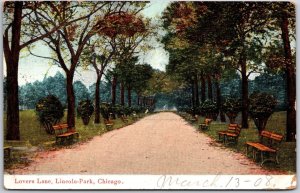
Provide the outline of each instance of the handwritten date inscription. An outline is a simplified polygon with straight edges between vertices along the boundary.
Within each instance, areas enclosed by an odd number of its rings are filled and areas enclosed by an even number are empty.
[[[185,189],[193,188],[206,189],[204,188],[211,189],[240,189],[238,188],[244,189],[245,187],[249,189],[252,188],[257,188],[261,187],[268,188],[275,188],[276,184],[273,180],[273,177],[268,175],[260,177],[251,177],[247,178],[246,176],[223,176],[219,175],[211,176],[206,179],[202,178],[198,180],[194,178],[192,180],[188,179],[183,176],[182,177],[167,175],[163,175],[158,178],[157,183],[157,187],[161,189],[175,188],[182,189],[187,188]]]

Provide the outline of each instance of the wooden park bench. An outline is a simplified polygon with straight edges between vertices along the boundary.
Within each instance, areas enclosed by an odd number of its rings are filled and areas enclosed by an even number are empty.
[[[74,128],[70,129],[68,124],[56,124],[58,125],[54,125],[53,128],[55,132],[56,140],[56,144],[64,144],[66,141],[69,144],[73,142],[74,140],[74,138],[77,142],[79,138],[79,134],[80,133],[76,132]]]
[[[5,146],[3,147],[4,155],[4,161],[9,161],[11,158],[12,146]]]
[[[134,113],[133,111],[132,116],[132,118],[135,122],[138,118],[138,116],[135,111]]]
[[[281,143],[283,139],[283,136],[272,132],[266,131],[262,131],[260,135],[260,141],[258,142],[246,142],[246,151],[247,157],[250,150],[251,148],[252,150],[252,158],[257,161],[257,155],[259,155],[260,153],[261,165],[268,161],[272,161],[279,165],[278,154],[279,148]]]
[[[241,131],[241,127],[237,124],[229,124],[228,127],[228,129],[223,131],[219,131],[218,133],[219,139],[219,141],[221,141],[225,144],[226,142],[231,143],[237,144],[238,143],[238,139]]]
[[[203,123],[201,124],[199,124],[199,129],[203,130],[207,130],[208,129],[210,124],[212,121],[212,119],[206,118],[205,118]]]
[[[196,116],[192,116],[187,119],[192,123],[194,123],[198,121],[198,117]]]
[[[114,124],[112,120],[110,119],[105,119],[104,122],[107,130],[111,130],[112,129]]]
[[[121,120],[125,123],[128,123],[129,119],[123,114],[122,116],[121,114],[121,118],[120,116]]]

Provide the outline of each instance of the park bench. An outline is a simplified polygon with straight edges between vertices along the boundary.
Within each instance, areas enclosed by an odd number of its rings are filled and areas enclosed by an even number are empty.
[[[66,141],[68,144],[72,143],[75,138],[77,142],[79,138],[79,133],[75,131],[75,129],[74,128],[70,129],[68,124],[56,124],[58,125],[54,125],[53,128],[55,132],[56,140],[56,144],[64,144]]]
[[[189,116],[189,121],[192,123],[194,123],[198,121],[198,117],[196,116],[191,116],[190,118]]]
[[[3,147],[4,155],[4,161],[9,161],[11,158],[12,146],[5,146]]]
[[[114,124],[112,120],[110,119],[105,119],[104,122],[107,130],[111,130],[112,129]]]
[[[121,118],[120,116],[121,120],[125,123],[128,123],[129,119],[123,114],[122,116],[121,114]]]
[[[237,124],[229,124],[228,127],[228,129],[223,131],[219,131],[218,133],[219,139],[219,141],[221,141],[225,144],[226,142],[231,143],[237,144],[239,136],[241,131],[241,127]]]
[[[208,129],[210,124],[212,121],[212,119],[206,118],[205,118],[203,123],[201,124],[199,124],[199,129],[203,130],[207,130]]]
[[[279,164],[278,155],[279,148],[281,143],[283,139],[283,136],[272,132],[266,131],[262,131],[260,135],[260,141],[258,142],[246,142],[246,153],[247,157],[251,148],[252,150],[252,158],[257,161],[257,155],[261,154],[260,155],[261,163],[262,166],[265,162],[270,161],[276,162],[274,163]]]
[[[135,111],[134,113],[133,111],[132,116],[132,118],[135,122],[138,118],[138,116]]]

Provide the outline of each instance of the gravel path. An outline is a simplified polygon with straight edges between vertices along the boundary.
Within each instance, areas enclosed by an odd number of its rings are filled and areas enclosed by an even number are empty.
[[[76,146],[70,149],[62,149],[57,151],[43,152],[39,153],[37,157],[32,164],[25,168],[14,172],[18,174],[218,174],[277,174],[278,172],[265,170],[241,154],[216,145],[215,142],[204,134],[197,131],[179,116],[173,113],[165,112],[147,116],[147,117],[133,124],[118,130],[111,131],[101,136],[97,136],[87,143]]]

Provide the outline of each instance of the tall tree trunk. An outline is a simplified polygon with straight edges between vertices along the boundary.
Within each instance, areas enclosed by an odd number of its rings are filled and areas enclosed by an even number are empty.
[[[124,85],[122,81],[120,84],[120,97],[121,105],[124,106],[125,104],[125,100],[124,96],[125,94],[124,89]]]
[[[195,103],[196,107],[199,107],[199,94],[198,81],[198,77],[196,74],[194,82],[195,90]]]
[[[208,98],[211,100],[213,100],[213,95],[212,82],[211,77],[209,74],[207,77],[208,94]]]
[[[191,82],[192,94],[191,103],[192,101],[192,113],[194,117],[195,115],[195,87],[193,79]]]
[[[241,55],[240,53],[240,57],[239,64],[241,68],[242,82],[242,126],[243,128],[247,128],[249,127],[248,122],[248,109],[249,105],[248,92],[248,80],[246,68],[246,60],[245,51],[242,51]]]
[[[281,29],[282,33],[282,37],[284,45],[284,49],[286,62],[285,71],[286,75],[287,89],[287,97],[288,105],[286,121],[286,141],[295,141],[296,129],[296,111],[295,107],[296,93],[296,80],[295,69],[294,65],[292,61],[292,57],[290,44],[288,27],[289,23],[287,13],[283,11],[282,18]]]
[[[97,75],[96,87],[95,92],[95,118],[94,122],[95,124],[99,124],[100,122],[100,88],[101,76],[98,72]]]
[[[140,104],[140,95],[138,93],[137,100],[137,106],[141,105]]]
[[[20,38],[21,26],[22,14],[23,2],[15,2],[14,17],[12,24],[12,35],[11,50],[9,46],[8,36],[5,42],[4,39],[4,48],[5,58],[7,66],[7,119],[6,126],[7,130],[6,139],[9,140],[20,140],[19,119],[19,109],[18,86],[18,70],[20,50]]]
[[[67,118],[67,122],[70,127],[71,128],[75,126],[75,98],[73,86],[73,82],[74,72],[70,72],[66,73],[67,77],[67,95],[68,109]]]
[[[220,118],[221,122],[226,122],[226,120],[224,112],[223,112],[221,107],[222,103],[222,99],[220,85],[218,78],[215,82],[216,92],[216,97],[217,101],[216,99],[218,109],[219,109],[220,114]]]
[[[115,106],[116,102],[116,92],[117,82],[117,78],[114,74],[113,78],[112,83],[111,98],[112,96],[111,100],[112,98],[112,105]]]
[[[206,84],[205,79],[203,74],[202,73],[200,80],[201,78],[201,102],[204,102],[206,99]]]
[[[131,86],[128,86],[127,91],[128,89],[128,94],[127,92],[128,96],[128,106],[131,107]]]
[[[146,107],[146,97],[144,95],[143,100],[143,106]]]

